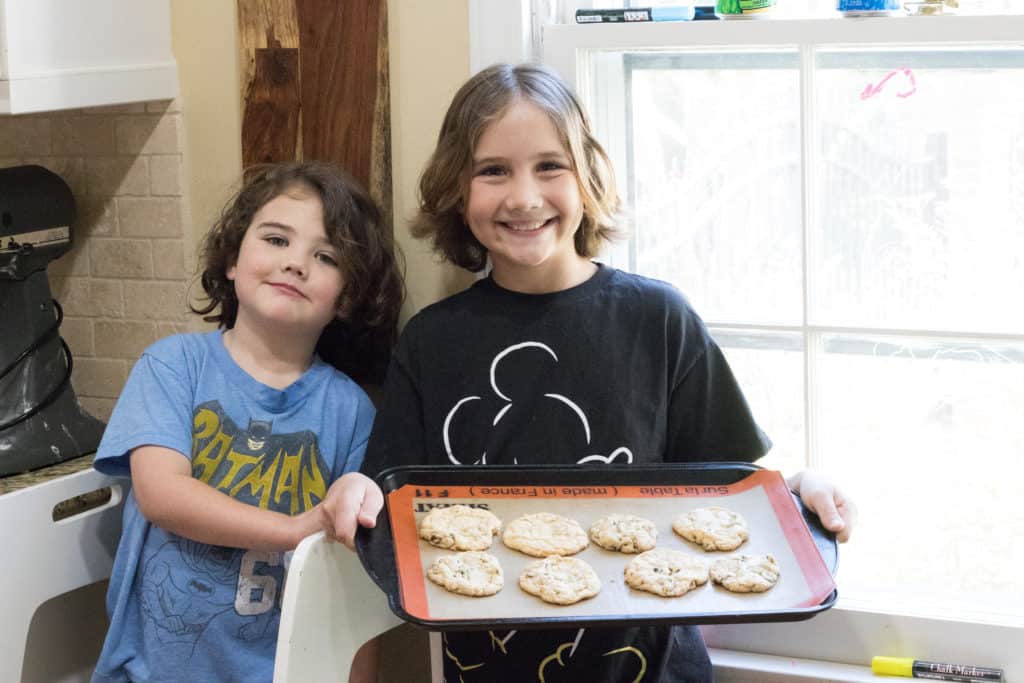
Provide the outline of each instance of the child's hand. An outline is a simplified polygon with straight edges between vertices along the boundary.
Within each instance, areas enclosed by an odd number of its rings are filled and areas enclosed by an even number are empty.
[[[322,529],[320,504],[299,514],[287,517],[289,533],[289,537],[292,539],[289,545],[289,550],[294,550],[302,540]]]
[[[854,502],[821,475],[809,470],[805,470],[789,478],[786,483],[799,494],[804,505],[817,514],[825,528],[835,533],[838,541],[843,543],[849,540],[857,517],[857,510]]]
[[[359,473],[350,473],[341,477],[331,486],[322,502],[318,507],[320,511],[320,523],[327,537],[331,540],[342,542],[350,549],[354,549],[354,539],[358,524],[372,529],[376,523],[376,517],[383,505],[383,493],[373,480]]]

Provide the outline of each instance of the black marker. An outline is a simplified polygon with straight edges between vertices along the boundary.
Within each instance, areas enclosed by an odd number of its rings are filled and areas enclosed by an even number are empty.
[[[577,23],[619,23],[642,22],[688,21],[694,19],[696,14],[695,6],[690,5],[685,6],[614,9],[576,9],[575,18]]]

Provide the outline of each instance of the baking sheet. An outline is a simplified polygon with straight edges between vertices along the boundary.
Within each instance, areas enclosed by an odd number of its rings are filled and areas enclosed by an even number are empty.
[[[399,468],[382,473],[379,482],[386,493],[387,515],[382,515],[377,528],[357,537],[358,550],[369,572],[388,595],[393,612],[405,620],[442,630],[459,628],[530,627],[577,622],[592,626],[631,623],[711,623],[805,619],[834,604],[835,541],[813,520],[810,529],[799,504],[790,493],[781,474],[743,463],[627,467]],[[491,510],[505,524],[525,513],[547,511],[576,519],[586,531],[595,520],[611,512],[633,513],[652,520],[658,528],[658,547],[682,550],[710,562],[731,552],[708,552],[676,535],[671,528],[672,519],[688,510],[717,504],[742,514],[750,527],[750,539],[732,553],[772,553],[782,571],[778,584],[766,593],[736,594],[710,582],[682,596],[667,598],[632,589],[624,583],[623,570],[634,555],[605,550],[593,544],[574,556],[587,561],[603,581],[599,595],[569,606],[551,605],[519,589],[518,577],[525,565],[537,559],[505,547],[497,535],[489,551],[498,558],[505,576],[505,587],[495,596],[473,598],[448,592],[425,577],[426,568],[438,557],[454,551],[435,548],[417,537],[418,522],[433,506],[470,504]]]

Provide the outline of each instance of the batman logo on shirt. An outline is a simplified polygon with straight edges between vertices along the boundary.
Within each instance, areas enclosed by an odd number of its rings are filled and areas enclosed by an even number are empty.
[[[250,419],[249,425],[243,430],[226,415],[218,402],[212,401],[196,407],[193,418],[192,465],[193,477],[210,485],[236,499],[258,507],[293,515],[310,509],[324,498],[330,473],[321,458],[316,434],[308,430],[284,434],[273,434],[272,422]]]

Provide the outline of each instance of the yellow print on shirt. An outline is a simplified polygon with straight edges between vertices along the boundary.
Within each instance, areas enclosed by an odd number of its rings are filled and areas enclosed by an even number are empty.
[[[247,429],[241,429],[229,418],[225,416],[219,403],[213,401],[197,407],[193,416],[192,467],[193,477],[243,502],[291,515],[310,509],[323,499],[326,491],[326,467],[321,458],[316,434],[308,430],[284,434],[272,434],[272,423],[251,420]]]

